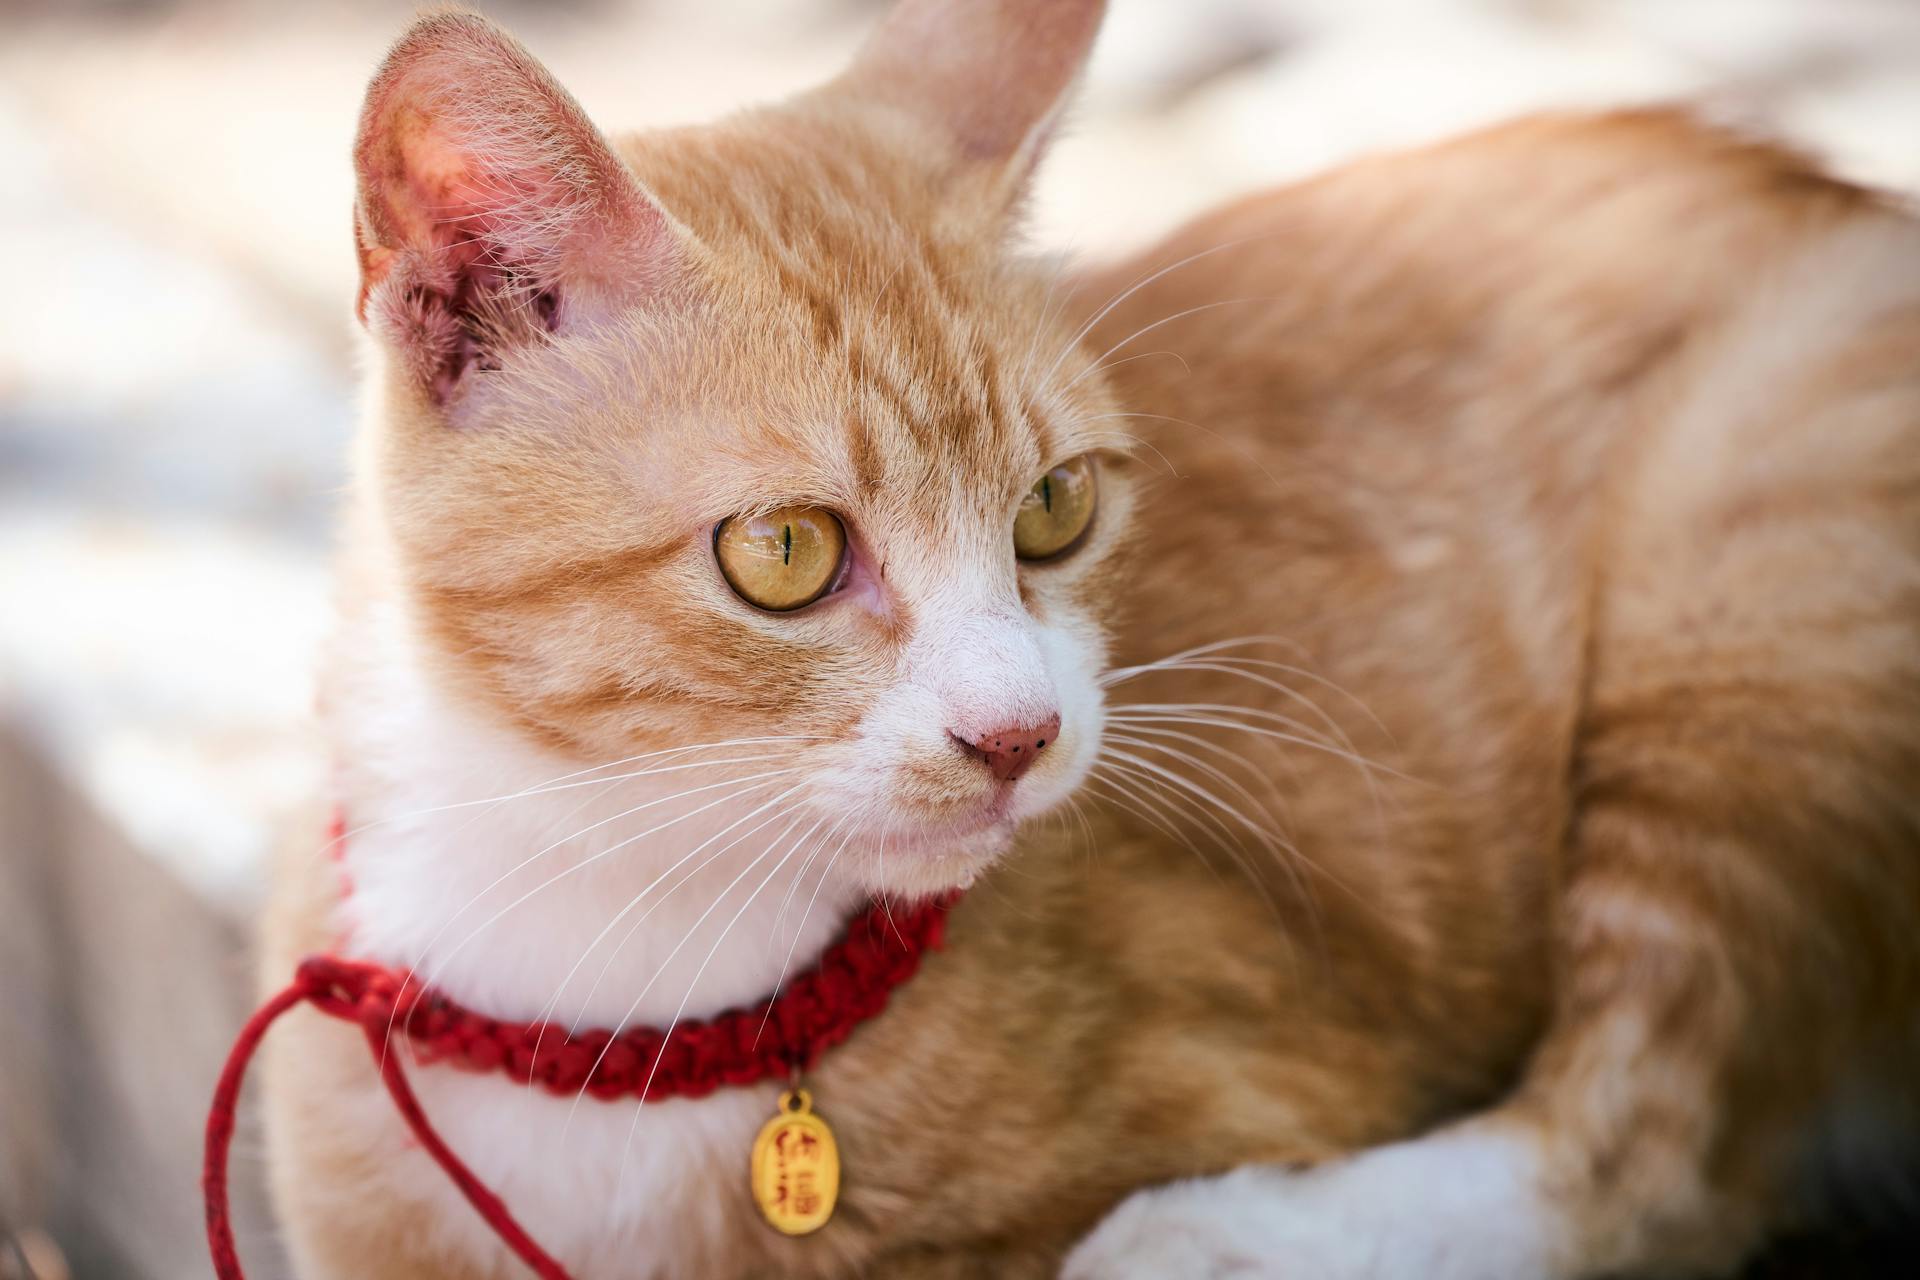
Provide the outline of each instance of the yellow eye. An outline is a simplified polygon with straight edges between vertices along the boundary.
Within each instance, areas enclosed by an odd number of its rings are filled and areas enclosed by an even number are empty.
[[[1041,560],[1060,555],[1074,546],[1088,528],[1095,509],[1096,486],[1093,465],[1084,456],[1055,467],[1041,477],[1021,502],[1014,524],[1014,543],[1017,556],[1026,560]]]
[[[715,556],[730,587],[746,601],[768,611],[782,612],[800,608],[820,598],[834,584],[846,550],[845,528],[833,514],[814,507],[790,506],[759,516],[727,518],[714,531]]]

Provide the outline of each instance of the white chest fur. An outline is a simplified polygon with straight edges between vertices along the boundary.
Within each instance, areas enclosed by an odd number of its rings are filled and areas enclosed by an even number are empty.
[[[432,687],[414,660],[397,617],[374,615],[352,636],[329,689],[328,707],[350,834],[344,856],[352,889],[339,914],[348,954],[410,968],[466,1006],[512,1020],[543,1018],[567,1026],[665,1025],[764,1000],[783,977],[813,962],[863,896],[833,871],[833,823],[796,806],[798,780],[779,741],[659,755],[567,779],[580,766],[544,755]],[[707,1099],[648,1103],[561,1098],[504,1078],[417,1067],[410,1077],[437,1129],[543,1245],[584,1274],[697,1275],[698,1261],[745,1202],[748,1153],[755,1130],[773,1112],[778,1085],[723,1090]],[[432,1228],[448,1246],[495,1258],[501,1246],[423,1155],[397,1153],[391,1176],[445,1205]],[[400,1132],[383,1095],[369,1090],[367,1112],[342,1119]]]

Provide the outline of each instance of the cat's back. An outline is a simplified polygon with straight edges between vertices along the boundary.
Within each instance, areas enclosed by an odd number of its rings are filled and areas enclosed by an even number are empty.
[[[1183,511],[1183,526],[1142,569],[1146,590],[1175,589],[1262,533],[1289,552],[1264,583],[1203,619],[1145,617],[1122,652],[1135,659],[1214,639],[1249,612],[1281,625],[1301,588],[1355,590],[1356,571],[1372,568],[1398,610],[1437,582],[1458,591],[1462,566],[1502,575],[1526,669],[1560,682],[1584,625],[1576,601],[1524,580],[1530,571],[1571,584],[1611,554],[1620,510],[1650,500],[1674,512],[1739,501],[1740,469],[1687,452],[1759,444],[1748,407],[1791,386],[1828,402],[1887,382],[1861,364],[1912,365],[1920,294],[1920,224],[1882,197],[1827,177],[1804,158],[1667,110],[1527,119],[1422,151],[1371,158],[1311,182],[1249,197],[1201,217],[1139,256],[1079,279],[1077,300],[1140,437]],[[1767,436],[1768,456],[1781,467],[1797,455],[1835,466],[1829,435],[1803,423]],[[1885,430],[1912,441],[1914,414],[1894,408]],[[1854,468],[1877,466],[1869,450],[1846,453]]]
[[[1212,366],[1258,350],[1260,341],[1291,329],[1339,342],[1342,350],[1316,349],[1343,369],[1384,349],[1418,346],[1414,324],[1438,336],[1470,318],[1480,325],[1515,325],[1500,336],[1564,340],[1592,327],[1627,336],[1698,317],[1748,291],[1758,273],[1824,233],[1865,217],[1898,217],[1874,194],[1824,175],[1810,159],[1670,109],[1601,114],[1530,117],[1421,150],[1369,157],[1311,181],[1250,195],[1201,216],[1133,259],[1103,268],[1078,282],[1086,310],[1103,309],[1092,336],[1117,342],[1136,327],[1193,306],[1209,308],[1153,331],[1218,339],[1228,345],[1200,355]],[[1245,309],[1215,307],[1237,297],[1255,301]]]
[[[1680,112],[1651,110],[1598,116],[1546,116],[1523,120],[1424,150],[1369,158],[1310,182],[1250,196],[1202,216],[1135,258],[1093,273],[1078,283],[1096,351],[1117,345],[1120,356],[1173,347],[1193,371],[1179,397],[1200,411],[1258,410],[1247,390],[1283,391],[1298,406],[1389,405],[1418,395],[1432,413],[1501,380],[1516,395],[1542,383],[1563,394],[1629,379],[1685,339],[1691,330],[1739,305],[1767,274],[1825,236],[1868,221],[1886,227],[1888,256],[1913,255],[1914,227],[1873,194],[1826,177],[1799,155],[1703,124]],[[1181,374],[1178,364],[1142,358],[1110,371],[1127,390],[1161,395]]]

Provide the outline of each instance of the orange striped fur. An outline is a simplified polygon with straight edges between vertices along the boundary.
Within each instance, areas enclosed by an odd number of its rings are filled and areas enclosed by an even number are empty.
[[[425,687],[553,774],[688,743],[806,733],[778,762],[828,775],[904,679],[926,635],[966,623],[956,582],[991,582],[995,609],[1049,629],[1054,677],[1099,676],[1103,711],[1066,718],[1053,769],[1066,807],[952,851],[908,838],[972,810],[985,783],[960,753],[904,752],[887,783],[898,840],[850,839],[851,887],[908,894],[975,880],[944,951],[808,1083],[842,1140],[847,1188],[831,1225],[795,1241],[758,1223],[732,1136],[761,1100],[659,1159],[670,1232],[589,1184],[568,1262],[590,1275],[1203,1276],[1511,1278],[1731,1273],[1775,1232],[1819,1221],[1834,1182],[1887,1176],[1848,1134],[1914,1132],[1920,1008],[1920,226],[1795,156],[1661,112],[1535,119],[1234,203],[1128,262],[1068,276],[1018,250],[1018,197],[1099,18],[1099,3],[906,1],[848,76],[798,100],[705,127],[618,139],[616,183],[590,125],[508,36],[459,13],[424,18],[375,82],[362,141],[362,249],[374,361],[326,700],[355,820],[406,823],[390,758],[360,748],[391,658],[361,641],[399,625]],[[307,1019],[275,1046],[270,1102],[277,1197],[303,1276],[512,1276],[402,1141],[355,1035]],[[756,616],[732,599],[711,558],[714,520],[795,501],[839,512],[882,604]],[[1088,452],[1100,459],[1100,507],[1087,544],[1058,562],[1016,567],[1007,538],[1013,506],[1047,465]],[[270,981],[303,950],[372,936],[311,858],[290,861],[266,939]],[[408,220],[385,199],[486,210],[482,270]],[[615,862],[573,937],[516,936],[513,955],[575,954],[634,889]],[[448,98],[435,76],[503,91]]]

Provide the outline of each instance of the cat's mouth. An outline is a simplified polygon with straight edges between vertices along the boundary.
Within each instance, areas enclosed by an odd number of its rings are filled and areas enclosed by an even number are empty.
[[[889,849],[930,865],[969,866],[976,871],[1010,852],[1017,833],[1028,820],[1050,812],[1070,795],[1082,772],[1077,762],[1062,770],[1056,764],[1023,777],[999,780],[967,796],[953,796],[902,821],[889,834]]]
[[[819,808],[831,815],[851,810],[864,816],[854,838],[859,874],[874,890],[898,893],[938,892],[969,883],[989,866],[1016,853],[1016,838],[1029,822],[1067,803],[1090,769],[1103,719],[1096,695],[1065,699],[1067,714],[1053,713],[999,729],[965,734],[949,730],[946,743],[885,738],[889,717],[873,715],[871,732],[855,735],[819,797]],[[1076,729],[1062,730],[1069,718]]]

